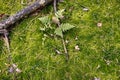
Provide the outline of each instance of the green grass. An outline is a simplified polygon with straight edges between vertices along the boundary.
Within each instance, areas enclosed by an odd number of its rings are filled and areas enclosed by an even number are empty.
[[[16,24],[15,26],[10,33],[10,49],[12,58],[12,62],[18,65],[18,66],[22,71],[23,72],[19,73],[16,74],[17,80],[94,80],[95,77],[100,79],[101,80],[119,80],[120,78],[120,1],[118,0],[65,0],[65,2],[59,4],[59,9],[63,9],[64,8],[66,9],[65,13],[65,17],[67,17],[61,22],[65,23],[66,22],[72,24],[76,26],[77,27],[65,33],[65,39],[70,41],[67,45],[68,53],[69,51],[70,58],[68,62],[65,61],[65,56],[63,55],[56,55],[55,51],[53,50],[57,49],[63,52],[63,46],[60,38],[58,37],[53,38],[49,36],[47,38],[44,43],[44,45],[42,45],[43,41],[42,40],[43,36],[45,33],[40,31],[40,27],[42,27],[43,26],[39,20],[37,19],[43,16],[48,15],[53,13],[53,7],[51,6],[46,7],[45,9],[40,12],[37,16],[31,16],[22,20],[20,24]],[[4,64],[9,62],[8,61],[8,53],[4,44],[3,40],[1,38],[0,43],[0,80],[12,80],[14,76],[12,75],[14,74],[8,74],[8,67]],[[0,0],[0,13],[5,13],[11,15],[15,13],[25,7],[21,3],[20,5],[20,0]],[[81,51],[77,51],[74,49],[75,45],[79,45]],[[102,27],[97,27],[97,22],[101,22],[103,24]],[[83,11],[83,9],[81,5],[86,7],[90,10],[88,11]],[[78,38],[78,40],[75,40],[76,35]],[[49,31],[50,33],[54,33],[53,31]]]

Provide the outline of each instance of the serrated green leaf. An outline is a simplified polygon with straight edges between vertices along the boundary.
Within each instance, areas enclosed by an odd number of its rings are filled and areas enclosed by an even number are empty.
[[[50,19],[49,16],[43,16],[45,17],[38,18],[42,23],[42,24],[46,25],[46,24],[50,23]]]
[[[60,9],[62,10],[58,10],[55,14],[56,17],[59,18],[62,16],[65,9]]]
[[[50,24],[50,17],[48,16],[43,16],[45,17],[38,18],[44,26],[44,27],[40,29],[43,31],[44,31],[48,28],[49,28],[53,29],[52,28]]]
[[[63,37],[63,34],[61,28],[60,27],[55,29],[55,34],[61,37]]]
[[[72,25],[68,23],[63,23],[65,24],[61,24],[60,26],[63,32],[64,32],[71,29],[75,27],[75,26]]]

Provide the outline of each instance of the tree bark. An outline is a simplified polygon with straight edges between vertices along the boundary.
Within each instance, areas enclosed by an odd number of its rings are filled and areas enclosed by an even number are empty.
[[[0,31],[2,31],[2,30],[7,28],[11,25],[15,23],[17,21],[21,19],[25,16],[28,15],[33,12],[39,8],[43,8],[47,5],[53,1],[54,0],[39,0],[35,2],[31,5],[25,8],[18,12],[14,15],[11,16],[4,20],[0,22]]]

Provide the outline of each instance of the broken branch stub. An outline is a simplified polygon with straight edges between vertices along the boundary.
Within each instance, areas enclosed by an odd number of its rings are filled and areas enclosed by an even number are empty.
[[[8,27],[16,22],[21,19],[25,16],[28,15],[38,9],[41,8],[45,7],[47,5],[53,1],[54,0],[39,0],[35,2],[31,5],[25,8],[18,12],[14,15],[11,16],[4,20],[0,22],[0,30],[2,30],[8,28]]]

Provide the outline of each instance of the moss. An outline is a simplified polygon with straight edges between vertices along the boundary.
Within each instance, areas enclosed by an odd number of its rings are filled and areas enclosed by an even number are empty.
[[[65,38],[70,42],[67,44],[67,48],[70,55],[70,59],[68,63],[67,61],[66,63],[64,54],[60,55],[56,55],[55,49],[57,49],[63,53],[63,48],[61,40],[59,37],[50,37],[49,34],[44,43],[44,45],[42,45],[42,39],[46,33],[40,31],[40,27],[42,27],[43,26],[38,19],[38,18],[46,15],[50,15],[54,12],[53,11],[52,5],[47,7],[40,12],[37,16],[29,16],[28,18],[24,19],[18,24],[15,25],[15,26],[10,33],[10,47],[13,63],[17,64],[18,66],[22,71],[23,72],[16,75],[18,80],[24,79],[27,80],[61,80],[88,80],[93,79],[96,77],[102,79],[100,80],[105,80],[110,79],[115,80],[120,79],[119,73],[120,67],[119,68],[120,62],[120,38],[120,30],[119,25],[120,19],[119,0],[66,0],[64,1],[66,2],[60,3],[58,8],[61,9],[65,8],[65,18],[62,23],[66,22],[70,23],[76,26],[76,28],[72,29],[72,30],[65,33]],[[4,44],[2,40],[0,40],[0,75],[1,73],[0,79],[5,79],[5,80],[14,78],[13,77],[13,75],[7,75],[8,72],[7,67],[5,64],[8,63],[8,53]],[[26,6],[20,3],[20,0],[16,0],[13,2],[14,0],[0,0],[0,13],[11,14],[13,14]],[[74,48],[76,44],[80,47],[80,51],[76,51]],[[103,23],[101,27],[98,27],[97,24],[99,22]],[[89,9],[88,11],[84,11],[83,9],[84,7]],[[47,32],[53,33],[53,31],[49,31]],[[76,36],[79,39],[75,40]],[[52,24],[53,28],[54,27],[56,26]]]

